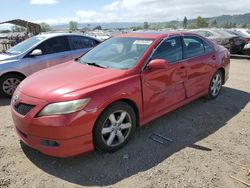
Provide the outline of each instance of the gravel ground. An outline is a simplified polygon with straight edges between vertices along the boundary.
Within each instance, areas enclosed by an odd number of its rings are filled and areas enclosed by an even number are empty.
[[[106,154],[95,151],[89,154],[67,159],[59,159],[46,156],[22,144],[17,140],[13,130],[12,121],[9,109],[9,100],[0,97],[0,187],[44,187],[48,188],[63,187],[99,186],[122,187],[208,187],[244,188],[247,186],[229,177],[234,176],[250,184],[250,177],[247,172],[250,168],[250,144],[249,140],[250,136],[250,60],[232,60],[230,74],[230,79],[224,87],[220,96],[215,100],[209,101],[203,98],[197,100],[148,124],[148,125],[137,130],[134,138],[122,149],[112,154]],[[153,133],[159,133],[173,140],[173,142],[165,145],[160,144],[148,138]]]

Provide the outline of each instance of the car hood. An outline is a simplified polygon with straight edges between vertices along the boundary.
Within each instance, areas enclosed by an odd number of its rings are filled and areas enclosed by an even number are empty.
[[[1,64],[3,60],[4,62],[8,60],[15,60],[19,58],[19,56],[17,55],[11,55],[2,53],[1,55],[0,53],[0,64]]]
[[[46,69],[40,71],[34,74],[27,78],[19,85],[18,90],[26,95],[48,101],[56,101],[69,96],[68,98],[72,97],[73,92],[75,96],[76,91],[81,90],[79,95],[83,95],[85,89],[85,93],[88,92],[102,84],[106,84],[116,79],[123,77],[126,71],[122,70],[105,69],[97,67],[82,64],[73,61],[66,63]]]

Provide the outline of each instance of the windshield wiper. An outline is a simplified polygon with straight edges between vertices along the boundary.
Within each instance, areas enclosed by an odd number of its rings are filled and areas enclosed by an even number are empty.
[[[108,66],[101,65],[94,62],[89,62],[85,64],[89,65],[94,66],[102,68],[108,68]]]

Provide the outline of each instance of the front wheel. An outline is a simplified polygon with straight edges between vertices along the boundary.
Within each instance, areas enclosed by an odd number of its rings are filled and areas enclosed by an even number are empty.
[[[214,75],[210,83],[210,85],[208,91],[208,97],[211,99],[215,99],[219,94],[222,88],[223,78],[221,71],[218,70]]]
[[[7,97],[11,97],[13,94],[18,85],[19,85],[24,78],[23,76],[15,74],[8,74],[0,78],[0,94],[1,94]]]
[[[133,108],[126,103],[122,102],[118,102],[113,104],[109,107],[101,114],[96,123],[93,131],[94,143],[95,147],[100,150],[106,152],[112,152],[116,151],[125,145],[129,140],[133,134],[135,130],[136,126],[136,117]]]

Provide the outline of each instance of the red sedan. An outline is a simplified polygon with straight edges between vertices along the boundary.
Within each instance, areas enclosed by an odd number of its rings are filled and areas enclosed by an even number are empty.
[[[90,151],[95,148],[107,152],[116,151],[127,143],[133,134],[137,126],[141,126],[156,118],[161,116],[198,98],[204,96],[213,99],[217,97],[228,77],[230,59],[228,50],[196,34],[184,32],[170,32],[168,33],[134,33],[119,35],[102,43],[77,60],[60,65],[38,72],[24,80],[19,86],[13,95],[11,107],[16,132],[20,139],[29,146],[51,156],[67,157]]]

